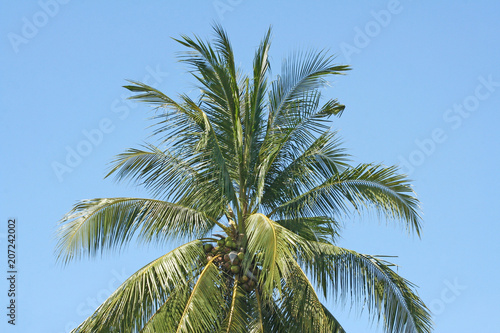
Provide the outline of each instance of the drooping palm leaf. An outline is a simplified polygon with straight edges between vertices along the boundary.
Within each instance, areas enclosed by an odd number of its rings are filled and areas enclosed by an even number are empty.
[[[132,240],[135,235],[142,242],[156,242],[179,237],[201,237],[213,227],[215,223],[203,213],[191,208],[176,204],[158,200],[137,198],[107,198],[101,199],[84,200],[75,205],[73,209],[61,220],[58,232],[58,241],[56,249],[58,259],[65,262],[85,256],[92,256],[107,249],[119,249]]]
[[[242,266],[243,272],[247,269],[252,261],[257,263],[260,268],[260,274],[257,279],[260,287],[262,295],[266,301],[272,298],[276,290],[281,291],[281,281],[283,277],[288,275],[295,259],[297,250],[307,254],[309,246],[308,242],[294,233],[271,220],[266,216],[262,214],[253,214],[247,220],[247,231],[248,239],[247,250],[249,254],[243,262]]]
[[[287,332],[307,332],[330,333],[345,333],[344,329],[330,313],[327,314],[307,276],[299,265],[295,263],[290,274],[287,278],[283,294],[283,299],[280,305],[286,311],[289,316],[288,321],[292,324],[288,327]]]
[[[431,332],[431,320],[429,311],[420,299],[412,290],[414,286],[391,269],[394,265],[378,257],[361,254],[329,244],[317,243],[311,248],[314,253],[313,260],[305,260],[304,264],[313,277],[319,287],[325,292],[325,296],[330,295],[338,301],[354,301],[360,306],[366,307],[373,317],[383,322],[387,332],[420,332],[424,333]]]
[[[221,333],[248,333],[251,320],[250,314],[251,312],[251,307],[249,303],[249,295],[241,287],[241,281],[235,280],[233,286],[232,291],[230,297],[229,307],[226,311],[226,316],[220,330]]]
[[[204,258],[204,254],[201,241],[193,241],[177,248],[145,266],[130,277],[85,321],[73,331],[73,333],[96,332],[113,329],[124,332],[138,332],[143,326],[155,313],[159,307],[175,293],[177,294],[191,283],[200,272]]]
[[[330,178],[322,184],[304,193],[273,209],[269,216],[295,216],[336,215],[350,211],[349,203],[356,209],[360,209],[364,207],[373,207],[386,216],[404,221],[406,230],[415,232],[420,236],[420,221],[418,201],[413,195],[413,191],[404,175],[397,174],[397,167],[385,167],[378,165],[362,164],[356,167],[347,170]]]
[[[222,274],[212,262],[218,257],[214,257],[207,264],[201,273],[193,289],[189,298],[184,307],[184,310],[179,320],[176,333],[204,332],[208,331],[215,332],[219,329],[221,324],[219,320],[221,316],[224,305],[225,282]]]

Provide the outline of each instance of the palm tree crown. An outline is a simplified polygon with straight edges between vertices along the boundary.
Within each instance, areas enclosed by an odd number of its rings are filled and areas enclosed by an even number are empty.
[[[126,151],[115,158],[111,172],[120,180],[132,180],[150,190],[153,198],[103,198],[81,201],[62,219],[58,231],[57,256],[64,262],[122,247],[133,240],[162,243],[181,237],[190,241],[148,264],[128,278],[75,332],[344,332],[343,328],[318,298],[316,291],[321,292],[325,298],[340,301],[348,300],[366,308],[390,332],[431,332],[429,311],[413,290],[413,285],[394,272],[391,264],[380,257],[361,254],[335,245],[340,219],[349,212],[373,209],[387,217],[401,222],[408,231],[420,234],[419,206],[408,180],[393,167],[374,164],[351,165],[336,133],[329,129],[329,117],[341,115],[345,108],[336,99],[322,100],[320,91],[329,76],[342,74],[350,68],[333,63],[333,58],[323,51],[297,52],[284,61],[280,75],[270,80],[268,56],[271,34],[269,30],[255,53],[252,71],[248,76],[236,67],[232,48],[225,31],[216,24],[214,41],[209,42],[183,35],[178,41],[189,50],[181,56],[199,85],[200,96],[196,99],[181,94],[175,101],[153,87],[132,80],[125,88],[135,93],[131,98],[157,107],[154,135],[158,143]]]

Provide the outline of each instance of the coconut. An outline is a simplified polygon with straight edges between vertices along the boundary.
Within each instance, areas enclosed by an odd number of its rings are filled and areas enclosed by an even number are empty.
[[[212,244],[206,244],[204,245],[204,249],[206,252],[210,252],[212,250],[213,246]]]
[[[207,260],[210,261],[213,259],[213,256],[209,255],[208,257],[207,255]]]
[[[242,261],[244,258],[244,253],[243,252],[239,252],[237,255],[240,261]]]
[[[235,251],[231,251],[230,253],[229,251],[229,255],[228,253],[231,262],[233,262],[234,259],[237,258],[237,252]]]
[[[226,244],[228,242],[234,241],[232,240],[234,239],[230,236],[227,236],[225,239]]]
[[[241,277],[241,281],[244,283],[248,282],[249,281],[249,277],[245,275]]]
[[[240,271],[240,267],[236,265],[234,265],[230,267],[231,272],[236,274],[237,273]]]
[[[240,261],[237,257],[233,259],[232,262],[233,265],[237,265],[241,262]]]
[[[225,262],[224,264],[224,268],[229,270],[231,267],[231,266],[230,262]]]
[[[217,244],[220,246],[224,246],[225,244],[225,243],[224,239],[221,239],[217,241]]]
[[[224,255],[224,260],[228,262],[230,261],[230,256],[227,254]]]

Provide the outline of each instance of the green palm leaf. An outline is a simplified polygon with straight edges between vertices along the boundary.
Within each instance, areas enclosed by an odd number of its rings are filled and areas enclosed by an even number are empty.
[[[330,244],[316,243],[312,251],[316,253],[313,260],[307,260],[303,263],[311,273],[317,284],[327,295],[326,291],[337,300],[353,300],[359,305],[367,308],[369,312],[375,318],[382,321],[388,332],[431,332],[431,320],[429,311],[417,295],[411,289],[415,286],[401,277],[391,269],[394,265],[375,256],[360,254],[354,251],[341,248]]]
[[[248,329],[251,319],[249,315],[251,312],[251,307],[249,303],[248,295],[241,287],[241,282],[236,280],[234,282],[230,299],[229,307],[226,311],[227,315],[223,323],[220,333],[248,333]]]
[[[73,331],[74,333],[87,332],[99,332],[112,329],[129,332],[138,332],[143,326],[155,313],[158,308],[175,293],[178,293],[190,284],[193,279],[200,273],[204,258],[202,245],[201,241],[194,241],[181,246],[148,264],[128,278],[89,318]],[[170,299],[179,299],[175,296]]]
[[[84,200],[75,205],[73,209],[61,220],[58,232],[58,240],[56,251],[58,259],[66,263],[86,255],[92,256],[106,249],[119,249],[132,240],[135,235],[142,242],[162,241],[179,237],[200,237],[207,233],[213,226],[214,222],[201,212],[194,209],[177,204],[152,199],[130,198],[109,198],[107,199],[98,199]]]
[[[408,231],[414,231],[420,236],[420,221],[418,201],[413,195],[413,191],[404,175],[397,174],[397,167],[385,167],[378,165],[362,164],[332,177],[320,185],[288,201],[273,209],[269,216],[275,215],[284,217],[295,216],[334,215],[349,212],[349,203],[356,209],[367,207],[373,207],[388,217],[403,220]]]
[[[308,52],[297,52],[283,62],[282,69],[282,75],[272,83],[272,88],[269,96],[270,106],[269,127],[272,129],[274,122],[281,120],[288,110],[287,106],[309,92],[314,91],[326,84],[326,77],[330,75],[337,75],[349,70],[348,66],[333,64],[333,57],[329,56],[323,51],[310,51]]]
[[[283,277],[288,275],[295,259],[298,250],[305,256],[309,250],[309,245],[307,241],[262,214],[252,214],[247,221],[247,226],[248,242],[247,247],[249,254],[243,262],[242,267],[243,271],[247,270],[253,260],[260,268],[260,273],[257,278],[261,291],[262,295],[266,301],[272,298],[276,290],[281,291],[281,281]]]
[[[225,283],[222,276],[212,263],[216,258],[213,259],[206,263],[200,273],[196,282],[188,284],[187,287],[180,286],[174,290],[179,293],[170,296],[149,319],[144,325],[141,332],[206,332],[206,330],[215,332],[220,326],[220,319],[224,304]]]
[[[328,217],[319,216],[317,217],[307,217],[291,219],[276,220],[276,223],[295,233],[308,241],[316,241],[330,243],[334,243],[340,234],[340,226],[335,220]]]
[[[285,162],[280,165],[275,163],[275,166],[267,174],[262,201],[262,205],[267,208],[275,206],[284,203],[287,198],[289,200],[301,194],[306,190],[309,190],[321,184],[333,176],[343,171],[348,167],[347,160],[347,156],[344,151],[340,146],[340,141],[336,138],[336,134],[328,131],[321,135],[313,142],[308,146],[303,149],[298,149],[288,154],[289,162]]]
[[[172,197],[181,197],[186,193],[191,192],[198,182],[200,175],[194,159],[185,159],[184,156],[175,156],[167,151],[162,151],[160,148],[153,145],[148,145],[141,149],[129,149],[123,153],[117,155],[113,163],[113,167],[106,177],[115,174],[118,181],[126,179],[134,180],[138,185],[142,185],[151,190],[156,197],[167,193]]]
[[[295,263],[290,275],[286,280],[286,285],[283,298],[281,305],[289,315],[288,322],[293,323],[293,326],[288,328],[286,332],[308,332],[331,333],[345,333],[345,331],[335,318],[328,311],[328,315],[324,310],[325,308],[318,298],[314,289],[305,273],[297,263]]]
[[[224,302],[225,284],[221,273],[213,264],[214,257],[204,268],[194,286],[190,296],[184,307],[184,310],[178,324],[176,333],[186,332],[196,332],[217,331],[220,326],[219,320],[223,308]]]
[[[175,124],[180,126],[178,134],[167,139],[174,149],[179,149],[184,152],[185,156],[196,156],[195,164],[203,163],[205,167],[205,173],[210,175],[211,180],[216,180],[223,185],[221,189],[228,198],[234,202],[236,201],[233,183],[230,175],[235,173],[231,167],[232,163],[227,157],[229,154],[226,139],[227,135],[219,135],[208,114],[197,104],[187,97],[183,95],[184,105],[179,104],[174,102],[169,98],[157,92],[157,90],[146,85],[134,82],[134,85],[124,87],[134,92],[140,92],[140,94],[131,97],[145,102],[156,101],[152,104],[159,104],[160,107],[166,107],[171,109],[174,114]],[[159,134],[166,132],[169,128],[168,124],[172,117],[168,114],[159,117],[167,118],[158,124],[162,126],[154,133]],[[186,121],[186,125],[182,125],[182,121]],[[160,104],[163,100],[164,104]]]

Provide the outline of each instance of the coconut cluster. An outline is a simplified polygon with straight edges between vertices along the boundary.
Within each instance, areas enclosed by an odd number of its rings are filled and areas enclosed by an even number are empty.
[[[255,288],[257,279],[258,269],[252,266],[249,270],[243,273],[241,265],[245,257],[245,249],[241,247],[239,248],[236,240],[230,236],[225,237],[220,236],[220,239],[216,241],[216,246],[211,243],[204,243],[204,250],[206,254],[206,259],[209,261],[215,258],[213,262],[220,270],[231,276],[236,280],[240,282],[243,289],[248,292],[252,291]]]

